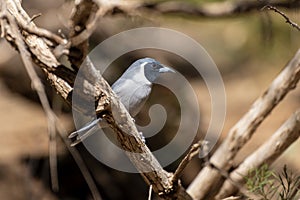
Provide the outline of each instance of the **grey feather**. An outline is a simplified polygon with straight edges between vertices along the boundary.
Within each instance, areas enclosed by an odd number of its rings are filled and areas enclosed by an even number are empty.
[[[130,65],[130,66],[122,75],[112,86],[112,90],[115,92],[119,99],[121,101],[132,117],[135,117],[140,111],[144,105],[148,98],[151,92],[153,83],[159,76],[161,73],[170,72],[176,73],[175,71],[168,67],[151,58],[144,58],[136,61]],[[76,140],[71,144],[75,145],[86,138],[91,135],[93,131],[87,131],[97,125],[100,120],[100,127],[104,128],[105,124],[105,120],[96,119],[86,125],[82,128],[70,134],[68,138],[72,138],[76,137]],[[86,132],[81,135],[82,132]]]

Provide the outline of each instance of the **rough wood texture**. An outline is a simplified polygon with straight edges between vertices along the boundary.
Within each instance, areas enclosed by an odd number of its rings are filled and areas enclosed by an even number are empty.
[[[268,164],[269,165],[273,163],[287,148],[299,138],[300,134],[300,110],[298,110],[274,133],[270,139],[249,156],[241,163],[237,169],[230,173],[229,178],[233,181],[238,185],[244,184],[245,177],[251,169],[257,168],[264,164]],[[226,197],[236,192],[237,188],[231,184],[231,182],[227,180],[224,183],[216,198],[221,199]]]
[[[283,8],[296,9],[300,7],[299,1],[266,1],[244,0],[238,0],[234,1],[222,1],[206,3],[199,5],[188,2],[182,1],[168,1],[146,2],[147,3],[142,2],[138,2],[131,6],[133,9],[142,10],[146,9],[147,11],[151,11],[156,13],[169,14],[180,14],[192,16],[197,16],[209,18],[217,18],[234,16],[239,14],[243,14],[251,12],[259,11],[267,5],[272,6],[279,8]],[[118,11],[123,11],[127,13],[122,6],[115,5],[117,9],[118,7]]]
[[[101,96],[101,99],[107,99],[104,103],[100,100],[96,109],[96,114],[105,119],[113,130],[116,135],[117,140],[131,161],[143,177],[147,184],[152,186],[155,192],[165,199],[192,199],[186,192],[184,188],[177,181],[175,185],[172,181],[172,174],[165,171],[142,140],[140,135],[131,117],[122,103],[118,100],[108,84],[102,77],[99,71],[98,72],[88,58],[84,64],[85,68],[85,77],[89,77],[89,81],[92,86],[90,92],[92,95]],[[102,90],[103,94],[97,94],[97,87]]]
[[[134,165],[148,184],[152,186],[154,191],[163,199],[191,199],[179,182],[175,183],[172,182],[172,174],[165,171],[142,140],[131,117],[125,108],[116,97],[108,84],[102,77],[100,73],[96,70],[91,62],[87,58],[85,77],[88,85],[94,87],[87,87],[85,91],[98,102],[96,113],[107,120],[114,131],[121,147],[129,152],[139,152],[135,154],[128,153],[129,158]],[[54,49],[48,45],[49,41],[39,36],[36,31],[32,33],[20,29],[22,33],[22,38],[28,49],[34,62],[44,70],[50,83],[64,99],[70,103],[73,90],[72,86],[76,75],[73,71],[69,70],[57,60],[52,51]],[[22,8],[19,0],[5,0],[9,12],[5,12],[6,9],[2,10],[4,13],[1,20],[7,20],[4,15],[11,15],[21,29],[18,21],[22,21],[22,24],[28,24],[33,29],[37,28]],[[10,31],[9,22],[3,28],[3,23],[1,23],[4,37],[16,48],[15,39],[17,36]],[[68,73],[69,80],[65,80],[66,73]]]
[[[86,68],[83,79],[88,83],[84,87],[85,94],[81,94],[80,98],[90,98],[97,103],[96,113],[107,120],[113,130],[119,144],[127,153],[130,160],[141,174],[147,184],[151,185],[156,193],[163,199],[212,199],[224,180],[220,172],[227,172],[232,165],[232,160],[243,145],[249,140],[256,129],[277,104],[281,101],[286,94],[295,87],[300,77],[300,51],[295,56],[281,73],[273,82],[267,91],[255,102],[250,110],[231,130],[224,142],[209,161],[214,165],[207,165],[199,174],[190,186],[187,193],[175,176],[165,171],[160,165],[147,146],[143,143],[132,119],[124,107],[119,101],[107,83],[89,60],[84,64]],[[2,36],[14,47],[21,51],[16,44],[16,37],[24,42],[31,58],[30,62],[35,62],[46,74],[48,80],[57,92],[61,96],[70,104],[72,103],[73,86],[77,71],[87,52],[88,42],[87,40],[92,33],[100,16],[122,12],[129,16],[136,11],[150,11],[160,13],[181,13],[194,16],[215,17],[222,17],[252,11],[264,7],[263,1],[231,1],[208,3],[201,7],[196,7],[185,2],[160,2],[152,3],[136,2],[124,4],[117,1],[113,4],[106,0],[107,8],[102,10],[101,1],[76,1],[76,6],[73,13],[71,31],[67,40],[46,30],[38,28],[23,9],[19,0],[3,0],[8,7],[1,10],[0,17]],[[56,56],[60,56],[64,52],[69,52],[68,57],[74,71],[69,69],[57,60]],[[14,19],[19,27],[21,35],[12,33],[7,15]],[[269,5],[280,7],[300,6],[299,1],[289,1],[281,3],[274,3]],[[269,161],[279,154],[278,152],[273,155],[266,155],[265,160]],[[279,147],[286,147],[291,140],[287,140]],[[88,112],[83,109],[76,108],[83,112]],[[139,152],[134,155],[127,152]]]
[[[269,114],[273,109],[285,96],[288,92],[295,88],[300,78],[300,51],[299,49],[294,57],[287,65],[284,69],[276,78],[260,98],[256,100],[250,109],[237,123],[229,132],[226,138],[211,158],[210,162],[223,171],[227,171],[232,165],[233,160],[240,148],[244,146],[247,141],[249,141],[252,135],[261,123]],[[215,186],[215,184],[221,181],[221,175],[214,169],[209,166],[207,166],[200,172],[188,188],[188,193],[195,199],[206,199],[211,198],[211,194],[212,190],[219,190]]]
[[[23,31],[23,39],[27,46],[31,54],[31,57],[35,63],[43,69],[46,73],[48,79],[51,84],[56,90],[59,94],[61,96],[70,103],[71,101],[71,97],[72,86],[65,79],[58,77],[61,75],[61,71],[65,71],[69,73],[65,77],[75,78],[74,74],[65,67],[59,63],[44,39],[34,34],[31,34],[27,32]],[[7,10],[11,13],[18,23],[27,24],[31,29],[35,29],[36,27],[27,14],[22,8],[20,2],[16,0],[17,1],[6,1]],[[14,34],[8,37],[9,31],[9,27],[6,27],[6,39],[14,44]]]
[[[98,8],[96,4],[91,0],[86,0],[82,1],[75,1],[75,7],[72,14],[71,21],[72,22],[71,26],[71,30],[69,34],[69,38],[75,37],[77,36],[86,29],[86,25],[88,24],[89,20],[93,19],[93,15],[94,15]],[[88,46],[89,48],[88,38],[86,38],[86,39],[74,45],[73,46],[73,42],[71,42],[71,47],[69,50],[69,55],[68,57],[73,68],[76,70],[78,69],[87,55],[88,53]]]

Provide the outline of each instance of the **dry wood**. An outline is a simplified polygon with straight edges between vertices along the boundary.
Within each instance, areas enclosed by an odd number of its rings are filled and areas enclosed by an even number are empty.
[[[225,172],[232,166],[232,161],[239,150],[251,137],[254,132],[264,119],[289,91],[295,87],[300,77],[300,50],[281,73],[273,82],[267,91],[255,102],[250,110],[231,130],[224,142],[210,160],[214,167],[207,165],[199,174],[190,186],[187,193],[181,185],[178,178],[187,161],[183,161],[183,167],[179,167],[179,172],[174,176],[163,169],[142,140],[131,117],[115,95],[108,84],[88,59],[84,64],[86,70],[84,79],[88,82],[88,86],[80,98],[94,98],[98,103],[96,111],[98,116],[104,118],[109,122],[120,145],[126,151],[129,158],[147,183],[153,187],[153,191],[165,199],[208,199],[213,197],[212,191],[217,191],[222,183],[220,171]],[[2,9],[1,18],[9,14],[13,17],[20,29],[21,34],[10,31],[10,25],[1,22],[2,36],[21,52],[22,50],[18,44],[16,38],[23,41],[31,58],[37,65],[43,69],[50,83],[67,102],[71,104],[73,86],[77,71],[87,53],[88,39],[95,28],[97,20],[105,15],[117,12],[122,12],[129,15],[131,11],[136,10],[142,11],[145,9],[161,13],[182,13],[195,16],[216,17],[221,17],[248,12],[259,9],[266,5],[261,1],[228,1],[217,3],[210,3],[200,7],[196,7],[184,2],[166,2],[150,3],[136,2],[129,4],[115,4],[105,8],[92,0],[82,1],[76,1],[76,5],[72,19],[72,29],[69,41],[46,30],[36,27],[32,20],[23,9],[19,0],[5,0],[9,13]],[[75,71],[70,70],[56,59],[54,52],[55,45],[62,45],[69,53],[68,58]],[[291,2],[275,3],[268,5],[280,7],[287,7],[293,5],[298,8],[300,4],[296,1]],[[31,62],[27,57],[24,62]],[[139,152],[134,155],[129,152]],[[186,159],[189,160],[189,154]]]
[[[231,180],[235,182],[236,184],[240,185],[244,184],[245,178],[250,170],[256,168],[260,167],[261,165],[266,164],[271,165],[287,148],[299,138],[300,134],[300,110],[298,110],[276,131],[272,137],[268,140],[259,148],[249,156],[240,164],[238,168],[231,172],[229,176]],[[225,181],[220,191],[216,198],[219,199],[226,197],[236,192],[238,189],[234,186],[229,181]]]
[[[217,18],[233,16],[239,14],[243,14],[251,12],[260,10],[267,5],[279,8],[283,8],[296,9],[300,7],[299,1],[267,1],[245,0],[237,0],[235,1],[222,1],[210,3],[206,3],[199,5],[191,4],[190,2],[178,1],[162,1],[147,3],[141,3],[134,6],[136,9],[142,10],[146,8],[149,11],[165,14],[182,14],[192,16],[198,16],[210,18]],[[118,6],[119,10],[123,11],[122,10],[122,6]]]
[[[172,175],[164,170],[160,165],[149,149],[141,139],[139,134],[131,117],[123,106],[116,97],[108,84],[97,71],[88,59],[85,65],[87,70],[85,74],[90,85],[95,87],[89,88],[85,88],[87,92],[98,100],[98,105],[96,111],[100,116],[104,118],[109,122],[112,129],[114,130],[119,143],[128,153],[129,158],[148,184],[153,186],[153,190],[163,198],[166,199],[191,199],[182,186],[178,183],[172,183]],[[44,41],[43,36],[41,38],[37,33],[37,31],[33,34],[23,29],[22,39],[30,52],[30,56],[34,59],[35,63],[44,70],[50,82],[61,96],[70,103],[71,101],[71,95],[73,90],[72,85],[76,76],[70,69],[69,71],[56,59],[51,50],[51,47]],[[36,27],[30,18],[22,8],[20,2],[16,0],[6,0],[8,11],[16,20],[16,22],[22,21],[29,24],[33,30]],[[12,45],[18,48],[15,44],[16,35],[6,32],[5,37]],[[70,78],[68,80],[64,80],[65,76]],[[140,152],[132,155],[130,152]],[[106,115],[100,115],[105,111]]]
[[[289,19],[289,17],[284,13],[275,7],[270,5],[266,5],[268,6],[263,7],[268,9],[271,10],[272,10],[282,16],[286,21],[286,23],[290,24],[293,28],[296,28],[299,32],[300,30],[300,28],[298,24]]]
[[[93,180],[82,159],[76,149],[69,149],[70,142],[66,141],[65,136],[66,131],[62,130],[58,119],[55,114],[52,110],[49,103],[43,86],[33,67],[33,66],[30,54],[27,49],[17,24],[14,17],[6,13],[2,15],[1,27],[6,27],[5,32],[10,35],[15,43],[16,47],[19,51],[25,67],[30,78],[32,82],[33,88],[36,90],[48,120],[48,130],[50,142],[49,147],[49,156],[51,181],[53,190],[56,191],[59,189],[57,173],[56,145],[56,130],[66,144],[75,161],[80,169],[91,191],[92,196],[96,200],[100,200],[102,199]],[[2,2],[2,6],[5,8],[1,10],[6,10],[5,2]],[[6,18],[7,21],[2,19]],[[10,24],[8,27],[7,23]]]
[[[75,38],[79,37],[80,39],[75,40],[69,39],[71,47],[69,50],[69,53],[68,58],[71,64],[72,68],[76,70],[77,71],[84,60],[88,53],[88,46],[89,48],[88,38],[84,38],[77,35],[82,35],[82,32],[86,32],[85,31],[90,20],[92,20],[95,13],[98,9],[98,7],[96,3],[95,4],[93,0],[87,0],[83,1],[75,1],[75,6],[72,12],[71,21],[71,30],[69,34],[69,38]],[[79,41],[75,44],[74,43],[75,41]]]
[[[43,108],[47,116],[48,122],[48,128],[49,138],[55,138],[56,134],[55,126],[55,122],[45,91],[41,82],[32,64],[30,54],[27,50],[24,42],[21,38],[23,37],[19,31],[18,26],[13,17],[9,15],[7,15],[8,20],[7,21],[10,25],[11,34],[17,36],[14,38],[17,48],[18,48],[26,70],[31,80],[32,86],[37,93],[39,97]],[[59,189],[57,170],[57,161],[56,157],[57,153],[56,144],[56,140],[50,140],[49,149],[49,157],[51,181],[52,189],[57,192]],[[7,25],[5,21],[2,21],[2,23]]]
[[[24,42],[26,43],[27,47],[31,54],[31,56],[36,64],[42,68],[46,73],[48,79],[51,84],[56,90],[64,99],[70,103],[71,99],[70,94],[72,90],[71,84],[73,83],[68,81],[74,80],[74,74],[65,67],[59,63],[53,54],[50,47],[47,44],[43,38],[34,34],[31,34],[24,31],[23,38]],[[31,19],[23,9],[19,1],[8,0],[6,1],[7,9],[16,20],[18,24],[27,24],[31,29],[35,29],[35,24],[31,20]],[[13,40],[14,36],[9,37],[9,33],[6,33],[6,39],[14,45],[14,41]],[[64,79],[59,77],[59,76],[63,75]],[[65,79],[66,76],[69,79]]]
[[[182,174],[183,172],[183,171],[191,160],[193,158],[197,155],[199,155],[200,150],[202,145],[206,145],[206,141],[203,141],[201,140],[196,143],[192,145],[189,151],[186,155],[182,160],[178,166],[176,170],[173,175],[172,180],[173,182],[177,182]]]
[[[300,78],[300,51],[299,49],[294,57],[287,65],[283,71],[279,74],[269,87],[260,98],[256,100],[250,109],[236,124],[229,132],[226,138],[211,158],[210,161],[216,167],[223,171],[227,171],[233,165],[233,159],[239,151],[251,137],[257,128],[270,113],[274,108],[285,96],[288,92],[295,88]],[[215,195],[209,192],[218,191],[214,184],[222,182],[221,175],[214,169],[209,166],[207,166],[200,172],[188,188],[188,193],[195,199],[208,199]]]

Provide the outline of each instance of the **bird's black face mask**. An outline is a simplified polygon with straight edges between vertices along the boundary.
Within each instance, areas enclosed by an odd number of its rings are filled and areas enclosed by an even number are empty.
[[[144,67],[144,74],[147,79],[152,83],[157,79],[160,73],[160,69],[164,67],[158,63],[147,63]]]

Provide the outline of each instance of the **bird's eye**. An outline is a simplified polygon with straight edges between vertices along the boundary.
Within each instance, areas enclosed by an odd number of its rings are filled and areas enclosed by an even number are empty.
[[[145,66],[146,68],[154,70],[158,70],[159,69],[159,65],[155,63],[147,63]]]
[[[157,70],[161,67],[160,66],[159,64],[153,63],[152,66],[155,70]]]

